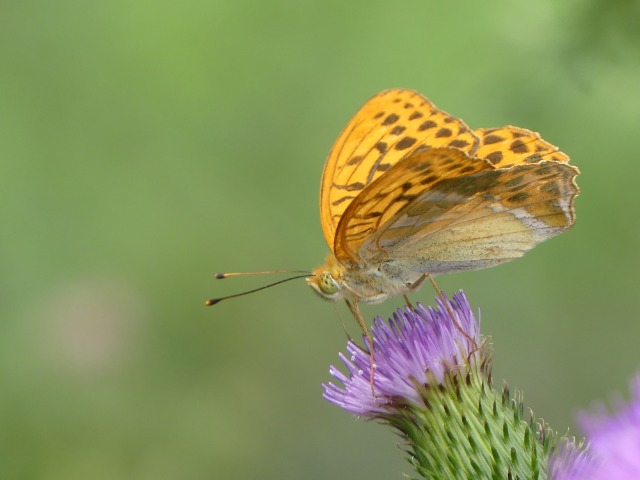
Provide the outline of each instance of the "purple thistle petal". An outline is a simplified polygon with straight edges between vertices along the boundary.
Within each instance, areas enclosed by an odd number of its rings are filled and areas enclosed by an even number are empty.
[[[619,402],[617,415],[611,416],[606,414],[604,407],[596,414],[581,413],[579,421],[589,440],[592,452],[602,463],[597,470],[601,472],[600,476],[593,476],[594,479],[606,478],[610,480],[640,478],[640,376],[637,376],[632,386],[633,400],[626,406]]]
[[[437,298],[438,308],[424,307],[420,304],[413,310],[406,308],[397,310],[387,322],[378,317],[374,321],[373,327],[375,371],[374,378],[375,398],[372,394],[370,382],[370,357],[368,353],[353,343],[348,341],[347,348],[350,357],[340,354],[341,359],[347,368],[349,375],[344,375],[334,366],[330,366],[330,373],[345,386],[341,387],[333,383],[323,384],[325,399],[352,413],[374,418],[384,416],[393,405],[411,403],[419,405],[423,403],[419,387],[435,382],[441,383],[448,371],[476,362],[479,357],[480,334],[478,325],[463,291],[453,296],[453,302]]]
[[[552,455],[549,460],[548,475],[550,480],[585,480],[589,478],[588,473],[592,471],[594,464],[593,458],[585,451],[583,445],[576,444],[575,439],[565,441]]]
[[[638,375],[632,385],[633,398],[628,405],[624,405],[622,401],[617,402],[617,413],[612,415],[601,405],[596,413],[582,412],[579,417],[579,422],[586,435],[589,442],[589,452],[592,458],[586,458],[576,459],[569,456],[554,458],[553,461],[556,465],[564,462],[564,466],[550,477],[554,480],[623,480],[640,479],[640,375]]]

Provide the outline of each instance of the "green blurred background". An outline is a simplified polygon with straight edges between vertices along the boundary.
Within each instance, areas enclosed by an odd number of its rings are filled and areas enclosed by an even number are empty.
[[[321,385],[346,342],[334,307],[317,299],[301,280],[209,309],[202,300],[262,285],[264,278],[213,280],[214,272],[315,267],[328,251],[319,226],[318,187],[326,152],[348,119],[372,94],[389,87],[415,88],[474,128],[513,124],[536,130],[563,149],[581,169],[576,228],[510,264],[485,271],[442,277],[439,284],[448,291],[464,288],[474,306],[482,309],[482,328],[496,343],[494,378],[522,391],[527,405],[561,432],[572,426],[576,410],[623,390],[640,365],[639,222],[640,6],[637,1],[380,1],[108,1],[5,1],[0,4],[0,161],[1,169],[0,382],[0,477],[28,479],[283,479],[314,478],[388,479],[410,471],[393,433],[378,424],[358,421],[321,399]],[[389,314],[400,300],[364,309],[367,317]],[[431,303],[434,292],[425,287],[413,299]],[[341,304],[339,310],[355,336],[359,330]]]

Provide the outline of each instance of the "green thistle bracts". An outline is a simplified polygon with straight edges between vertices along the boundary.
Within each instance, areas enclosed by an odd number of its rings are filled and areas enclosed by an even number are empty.
[[[469,368],[467,372],[450,371],[442,384],[435,383],[418,387],[424,402],[424,407],[409,405],[403,408],[395,408],[393,413],[382,419],[395,427],[406,441],[406,446],[411,462],[422,477],[429,479],[535,479],[546,480],[547,461],[554,435],[541,422],[525,421],[522,402],[511,398],[507,387],[500,393],[492,389],[489,376]]]

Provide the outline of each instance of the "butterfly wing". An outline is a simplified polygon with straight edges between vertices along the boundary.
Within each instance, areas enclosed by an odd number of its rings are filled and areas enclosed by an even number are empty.
[[[533,164],[522,164],[500,169],[485,169],[466,175],[442,180],[399,208],[388,220],[360,244],[358,253],[363,263],[377,266],[390,259],[397,271],[427,272],[434,274],[490,267],[519,257],[537,244],[570,228],[574,222],[574,199],[579,192],[575,179],[579,172],[577,168],[560,162],[543,161]]]
[[[424,193],[441,181],[484,171],[492,171],[496,168],[488,161],[472,157],[460,150],[451,147],[428,148],[424,147],[414,151],[405,157],[364,189],[360,193],[350,204],[345,211],[337,229],[334,247],[334,254],[339,261],[346,265],[357,265],[362,263],[360,248],[365,242],[369,243],[368,248],[374,248],[369,238],[376,238],[385,226],[396,224],[403,211]],[[388,231],[389,236],[405,234],[404,230],[398,228]]]
[[[569,157],[553,145],[543,140],[538,133],[514,126],[506,126],[501,128],[481,129],[473,130],[480,140],[479,149],[475,152],[477,156],[488,160],[497,167],[504,168],[519,164],[529,164],[547,160],[565,163],[569,162]]]
[[[456,147],[473,156],[478,147],[478,138],[464,122],[435,107],[429,100],[413,90],[391,89],[380,93],[369,100],[353,117],[335,142],[325,164],[321,184],[320,200],[321,220],[324,236],[329,246],[336,253],[335,240],[339,222],[346,210],[360,192],[387,172],[403,158],[418,148],[446,146]]]

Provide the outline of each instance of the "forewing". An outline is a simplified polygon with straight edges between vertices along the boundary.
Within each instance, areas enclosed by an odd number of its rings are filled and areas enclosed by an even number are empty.
[[[480,140],[479,148],[476,153],[477,157],[485,158],[497,167],[502,168],[522,164],[530,164],[548,160],[565,163],[569,161],[569,157],[553,145],[542,139],[539,134],[519,127],[507,126],[502,128],[482,129],[473,130]]]
[[[359,252],[364,262],[373,265],[392,259],[403,269],[434,274],[483,268],[505,262],[521,256],[535,245],[570,228],[574,222],[574,199],[579,192],[575,179],[579,172],[577,168],[560,162],[543,161],[538,163],[517,165],[510,168],[487,170],[439,182],[400,210],[364,243]]]
[[[450,147],[427,148],[422,147],[409,154],[388,170],[384,175],[379,177],[361,191],[344,212],[336,233],[334,251],[336,257],[342,264],[359,264],[361,260],[359,252],[361,245],[371,236],[376,234],[382,226],[393,222],[402,211],[431,188],[444,180],[495,169],[488,161],[469,156],[461,150]]]
[[[388,171],[403,158],[418,148],[448,146],[459,148],[472,156],[478,147],[478,139],[464,122],[435,107],[429,100],[413,90],[393,89],[382,92],[369,100],[354,116],[337,139],[326,161],[321,183],[320,204],[322,228],[328,245],[335,251],[334,241],[339,222],[346,210],[359,193]]]

